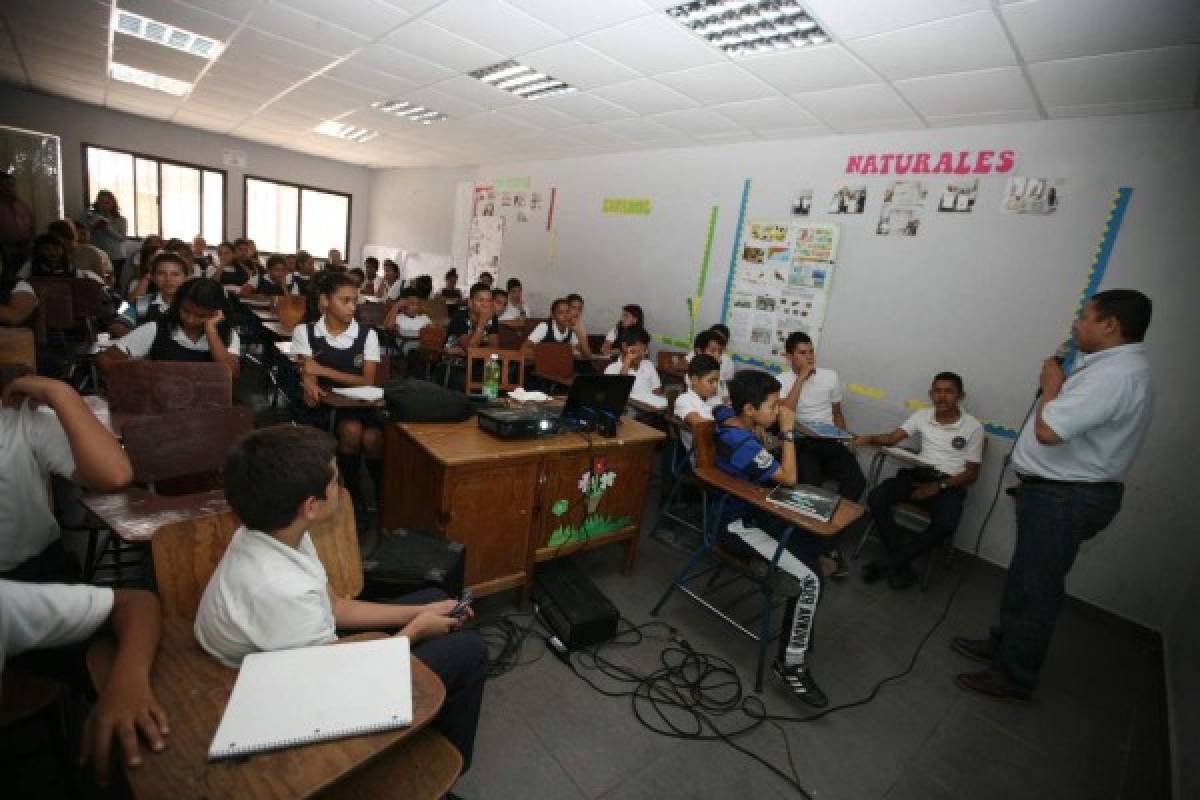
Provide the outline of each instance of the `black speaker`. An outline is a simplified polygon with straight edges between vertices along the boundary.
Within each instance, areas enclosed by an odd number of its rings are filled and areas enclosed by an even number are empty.
[[[569,650],[587,647],[613,638],[617,632],[619,614],[616,608],[585,574],[569,560],[560,558],[540,564],[536,569],[532,595],[536,610],[542,620]]]
[[[439,588],[451,597],[457,597],[463,590],[466,555],[465,546],[433,534],[396,528],[389,534],[381,535],[379,543],[363,564],[364,580],[362,599],[392,598],[426,588]]]

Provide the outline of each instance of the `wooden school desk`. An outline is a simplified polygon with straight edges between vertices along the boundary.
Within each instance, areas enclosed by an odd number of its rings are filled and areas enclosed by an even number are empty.
[[[520,587],[523,601],[529,597],[535,563],[580,550],[619,542],[625,547],[624,572],[628,575],[635,562],[642,514],[657,444],[665,434],[627,418],[620,421],[616,438],[607,438],[568,433],[538,439],[501,440],[481,430],[474,418],[456,424],[394,423],[385,430],[384,488],[380,504],[384,529],[403,527],[436,531],[467,546],[466,583],[479,595]],[[604,459],[604,471],[616,477],[595,506],[595,514],[621,524],[615,529],[581,542],[574,540],[551,546],[550,540],[560,526],[578,527],[591,510],[579,484],[595,458]]]

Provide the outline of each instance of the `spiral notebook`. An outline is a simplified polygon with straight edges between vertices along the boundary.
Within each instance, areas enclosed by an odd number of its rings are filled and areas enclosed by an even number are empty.
[[[357,735],[382,732],[411,725],[413,713],[409,640],[401,636],[374,640],[251,654],[244,659],[232,692],[209,751],[209,760],[248,756],[262,752]]]

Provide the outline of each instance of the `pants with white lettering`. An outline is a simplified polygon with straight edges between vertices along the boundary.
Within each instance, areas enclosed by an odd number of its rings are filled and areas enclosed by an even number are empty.
[[[938,476],[932,470],[918,469],[900,469],[895,476],[882,482],[872,490],[868,497],[868,505],[880,537],[888,553],[887,564],[892,569],[904,569],[915,558],[925,553],[953,534],[961,517],[966,490],[961,487],[946,488],[924,501],[911,501],[910,496],[919,483],[937,482]],[[896,524],[892,510],[898,503],[912,502],[929,513],[932,520],[925,529],[911,534]]]
[[[475,739],[488,669],[488,653],[486,643],[476,631],[462,630],[436,638],[425,640],[412,646],[412,653],[440,678],[446,688],[446,699],[432,725],[452,743],[463,757],[463,773],[467,771],[471,764]],[[425,589],[417,592],[389,599],[389,603],[404,605],[421,605],[448,599],[448,595],[439,589]]]

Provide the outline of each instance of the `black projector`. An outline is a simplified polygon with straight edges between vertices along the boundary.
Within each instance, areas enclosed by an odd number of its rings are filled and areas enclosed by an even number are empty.
[[[477,412],[478,425],[482,429],[500,438],[511,439],[532,438],[554,434],[559,431],[558,416],[539,409],[525,409],[485,408]]]
[[[617,633],[619,615],[617,610],[603,593],[568,559],[556,559],[538,565],[534,576],[533,599],[538,615],[568,650],[584,648],[612,639]]]

